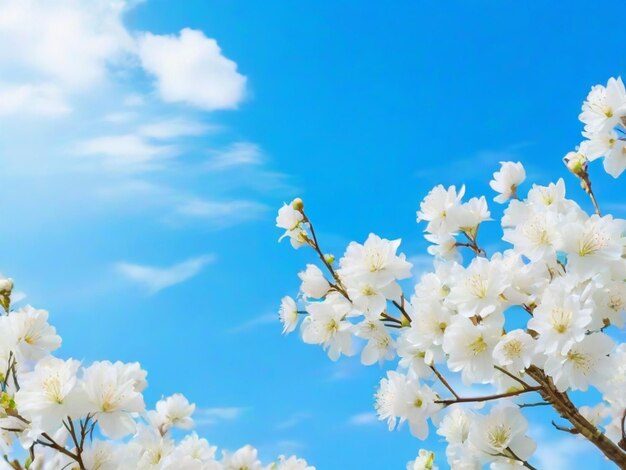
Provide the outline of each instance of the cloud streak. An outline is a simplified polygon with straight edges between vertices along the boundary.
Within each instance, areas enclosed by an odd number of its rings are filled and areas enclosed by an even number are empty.
[[[254,330],[260,327],[274,323],[276,324],[278,321],[278,317],[276,313],[267,313],[269,314],[260,315],[230,329],[230,333],[240,333]]]
[[[352,426],[366,426],[374,424],[378,422],[378,418],[374,412],[366,412],[362,413],[356,414],[349,418],[348,424]]]
[[[116,264],[116,270],[127,279],[143,286],[152,294],[164,289],[184,282],[196,276],[206,265],[214,260],[214,255],[203,255],[203,256],[192,258],[172,266],[163,268],[122,262]]]
[[[199,426],[213,425],[219,422],[226,421],[233,421],[239,419],[246,409],[243,407],[213,407],[211,408],[200,408],[195,410],[194,417],[195,424]]]
[[[213,157],[206,165],[207,170],[222,170],[244,166],[259,165],[264,162],[263,155],[258,145],[248,142],[235,142],[225,149],[215,152]]]

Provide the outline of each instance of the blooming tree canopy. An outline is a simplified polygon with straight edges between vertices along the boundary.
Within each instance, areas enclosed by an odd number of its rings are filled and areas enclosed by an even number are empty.
[[[189,431],[195,426],[192,417],[195,407],[183,395],[177,394],[161,399],[153,410],[147,410],[142,394],[147,385],[145,372],[139,364],[104,361],[85,364],[73,359],[61,359],[51,354],[61,346],[61,338],[48,322],[48,312],[28,306],[13,309],[11,303],[13,280],[0,277],[0,301],[4,314],[0,318],[0,447],[4,455],[0,468],[18,470],[56,470],[61,469],[84,470],[315,470],[301,458],[280,456],[276,461],[264,467],[258,459],[257,450],[248,445],[232,453],[223,451],[220,458],[216,453],[217,449],[193,431],[176,440],[172,433],[174,429]]]
[[[351,242],[339,260],[324,252],[300,198],[280,208],[276,222],[295,249],[306,245],[313,249],[326,273],[312,263],[299,274],[301,284],[299,298],[283,297],[279,312],[285,334],[294,331],[302,317],[300,329],[303,342],[322,345],[332,360],[358,352],[354,344],[364,344],[359,353],[364,365],[397,360],[397,369],[388,371],[375,394],[375,406],[379,419],[387,421],[390,431],[406,422],[411,433],[422,441],[431,433],[431,422],[447,442],[446,459],[452,469],[479,469],[486,465],[495,470],[525,467],[531,469],[536,444],[529,436],[524,409],[531,406],[549,406],[555,410],[553,425],[561,431],[582,436],[620,468],[626,468],[626,344],[615,341],[623,327],[626,304],[626,221],[600,212],[587,169],[588,163],[602,157],[605,170],[616,179],[626,168],[626,92],[621,79],[611,78],[606,86],[593,86],[581,110],[585,141],[563,159],[593,203],[596,212],[590,215],[567,196],[563,178],[546,186],[533,185],[524,198],[519,193],[527,173],[520,162],[503,162],[490,183],[497,203],[506,204],[501,223],[506,250],[488,254],[480,244],[478,233],[483,223],[492,220],[485,196],[464,200],[465,187],[434,187],[420,204],[417,221],[424,224],[429,253],[434,257],[434,271],[422,275],[411,293],[404,293],[400,282],[411,278],[411,265],[400,251],[400,240],[385,240],[371,233],[363,243]],[[408,464],[408,470],[436,469],[434,453],[422,449],[416,459]],[[595,388],[600,398],[595,406],[577,406],[570,392],[584,392]],[[491,391],[468,396],[458,391],[458,379],[466,386],[481,384]]]

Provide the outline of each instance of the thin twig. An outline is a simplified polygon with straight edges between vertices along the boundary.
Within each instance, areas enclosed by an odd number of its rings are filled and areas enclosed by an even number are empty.
[[[551,423],[557,430],[569,433],[570,434],[579,434],[579,431],[574,428],[569,428],[558,425],[553,419],[551,422]]]
[[[454,390],[451,386],[439,371],[432,365],[430,365],[431,370],[434,372],[437,377],[446,388],[453,394],[456,399],[459,399],[460,397]]]
[[[499,371],[503,373],[519,383],[526,389],[530,388],[531,386],[520,378],[519,378],[505,369],[499,366],[493,366]]]
[[[346,299],[351,300],[350,299],[345,289],[339,276],[336,272],[332,266],[328,261],[321,250],[319,244],[313,225],[304,212],[302,212],[303,217],[303,221],[308,224],[311,233],[312,239],[309,244],[317,253],[320,259],[326,267],[332,276],[336,283],[333,287],[343,295]]]
[[[537,470],[537,468],[531,465],[531,464],[517,456],[513,450],[509,447],[505,448],[511,455],[516,460],[522,463],[523,466],[531,470]]]
[[[481,402],[516,396],[526,393],[531,392],[535,392],[539,391],[543,387],[531,387],[526,389],[498,394],[484,396],[474,397],[461,397],[454,399],[442,400],[438,400],[434,403],[444,404],[446,406],[456,403]]]
[[[552,405],[548,402],[539,402],[535,403],[526,403],[518,405],[520,409],[521,408],[533,407],[544,406],[548,406]]]

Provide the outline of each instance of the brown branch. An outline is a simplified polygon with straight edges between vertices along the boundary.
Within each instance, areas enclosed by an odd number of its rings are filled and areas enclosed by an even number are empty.
[[[434,366],[435,365],[430,365],[431,370],[434,372],[437,377],[446,388],[453,394],[456,399],[459,399],[460,397],[454,390],[451,386],[443,376]]]
[[[504,398],[516,396],[526,393],[531,392],[537,392],[541,390],[541,387],[531,387],[526,389],[498,394],[489,395],[485,396],[473,397],[461,397],[454,399],[442,400],[438,400],[434,402],[442,404],[446,406],[456,403],[479,402],[489,401]]]
[[[626,468],[626,454],[623,450],[583,416],[571,401],[567,393],[558,391],[551,378],[546,375],[542,370],[535,366],[531,366],[527,371],[529,375],[541,385],[540,389],[540,393],[545,401],[549,402],[561,417],[572,424],[571,430],[574,430],[582,435],[600,450],[607,458],[613,462],[620,468]]]
[[[53,438],[46,433],[42,433],[41,436],[50,442],[38,440],[35,442],[43,446],[49,447],[74,460],[78,465],[80,470],[86,470],[85,466],[79,453],[75,454],[71,452],[64,447],[55,442]]]

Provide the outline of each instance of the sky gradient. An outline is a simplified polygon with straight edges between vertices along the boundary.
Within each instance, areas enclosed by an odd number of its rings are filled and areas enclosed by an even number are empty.
[[[297,195],[303,198],[325,250],[340,255],[350,240],[363,242],[369,233],[403,240],[403,251],[416,263],[415,276],[427,269],[426,244],[414,217],[420,201],[435,184],[466,184],[468,196],[486,194],[493,215],[501,214],[487,185],[500,160],[522,161],[528,171],[527,185],[565,179],[569,193],[588,210],[592,208],[560,159],[580,142],[579,108],[590,87],[626,71],[625,32],[609,19],[622,3],[607,0],[600,9],[585,2],[552,3],[500,1],[398,2],[335,2],[201,0],[132,2],[120,13],[105,17],[79,1],[59,1],[74,26],[68,40],[52,30],[44,56],[38,40],[50,14],[33,1],[28,23],[12,23],[6,12],[16,8],[15,0],[0,0],[0,91],[0,186],[3,190],[0,272],[12,276],[31,304],[47,309],[64,342],[60,355],[91,361],[101,359],[139,361],[148,372],[147,402],[153,403],[161,396],[180,391],[199,406],[198,431],[212,443],[230,449],[249,443],[258,446],[265,460],[278,453],[298,453],[320,469],[401,468],[423,447],[441,451],[441,442],[434,432],[425,444],[413,439],[406,428],[391,433],[373,417],[373,395],[384,368],[360,366],[357,356],[331,363],[321,348],[303,344],[296,336],[282,337],[276,313],[281,297],[298,293],[297,273],[315,254],[276,243],[281,232],[274,227],[275,209]],[[574,437],[556,433],[544,424],[533,431],[541,446],[533,462],[545,469],[611,468]],[[623,183],[604,175],[599,161],[590,168],[600,206],[622,217],[626,212]],[[216,78],[200,66],[181,76],[176,46],[196,47],[221,74]],[[484,234],[486,245],[496,249],[501,229],[493,222]],[[148,33],[166,40],[152,48]],[[545,410],[530,409],[527,417],[536,420]],[[204,93],[203,87],[217,90],[217,96]],[[199,33],[180,36],[185,27]]]

